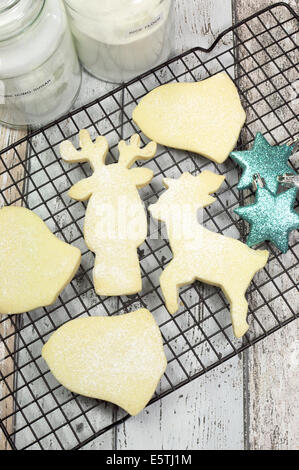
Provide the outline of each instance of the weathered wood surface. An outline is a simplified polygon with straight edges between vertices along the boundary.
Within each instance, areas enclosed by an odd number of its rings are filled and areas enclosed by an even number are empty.
[[[298,448],[298,403],[295,395],[298,390],[298,361],[299,339],[298,324],[292,323],[289,327],[285,328],[255,347],[245,355],[245,370],[243,366],[243,357],[237,357],[147,409],[136,418],[132,418],[119,428],[108,433],[89,444],[86,448],[98,449],[241,449],[245,447],[256,448]],[[176,0],[176,53],[197,45],[207,47],[221,31],[232,24],[232,1],[188,0]],[[113,85],[103,84],[84,73],[84,84],[76,105],[85,103],[113,88]],[[233,1],[234,20],[259,9],[268,2],[254,0],[248,1]],[[7,139],[16,140],[17,137],[13,131],[2,129],[2,145],[7,143]],[[295,7],[296,1],[289,2]],[[82,429],[79,422],[77,430]],[[49,442],[48,447],[52,447],[53,443]]]
[[[10,395],[10,390],[13,390],[13,379],[14,363],[12,358],[7,358],[8,350],[13,353],[14,349],[14,336],[10,336],[14,334],[14,327],[12,322],[8,319],[4,320],[0,317],[0,337],[4,338],[9,337],[6,341],[6,349],[0,338],[0,366],[1,372],[6,379],[6,382],[0,380],[0,417],[5,417],[10,415],[13,411],[13,400]],[[12,184],[6,174],[1,174],[4,170],[4,162],[8,169],[16,163],[14,152],[10,151],[1,157],[0,164],[0,187],[3,189],[10,186]],[[25,131],[10,131],[0,126],[0,149],[4,148],[13,142],[21,138],[25,135]],[[3,192],[6,201],[13,201],[20,197],[16,187],[12,187]],[[21,179],[24,174],[23,168],[21,165],[11,170],[12,176],[17,181]],[[0,429],[0,450],[8,450],[10,447]],[[13,428],[13,420],[11,416],[4,423],[9,433],[11,433]],[[20,157],[25,159],[26,155],[26,144],[20,148]],[[6,203],[1,195],[0,204],[0,208]],[[22,191],[22,183],[20,183],[19,190]],[[19,201],[14,205],[21,205],[21,201]],[[2,397],[8,397],[3,400],[1,400]]]
[[[299,379],[299,322],[295,321],[251,348],[246,353],[248,361],[248,383],[244,383],[247,388],[247,401],[246,405],[247,413],[245,426],[246,432],[246,447],[255,450],[280,449],[284,450],[299,449],[299,405],[298,401]],[[272,0],[234,0],[233,10],[236,22],[254,13],[258,10],[273,4]],[[299,311],[299,298],[294,295],[292,299],[294,309]],[[291,0],[286,2],[296,10],[298,6],[298,0]],[[283,301],[275,303],[275,310],[283,309]],[[281,285],[287,282],[287,276],[281,279]],[[299,273],[297,268],[296,275],[298,279]],[[294,75],[294,83],[298,76]]]

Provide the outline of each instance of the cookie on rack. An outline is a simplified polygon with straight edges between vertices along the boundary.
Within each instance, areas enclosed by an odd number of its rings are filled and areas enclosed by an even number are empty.
[[[38,216],[26,208],[11,206],[0,208],[0,314],[18,314],[53,304],[60,293],[72,279],[79,268],[81,257],[80,250],[58,239]]]
[[[108,296],[127,295],[134,295],[142,289],[142,283],[137,248],[144,242],[147,232],[147,221],[145,211],[137,190],[150,183],[153,177],[153,171],[146,168],[130,168],[136,160],[149,160],[156,154],[156,144],[152,142],[140,149],[140,138],[137,134],[132,137],[128,145],[122,140],[118,146],[120,154],[118,162],[106,166],[105,162],[108,151],[108,143],[105,137],[99,136],[93,143],[87,130],[81,130],[79,135],[81,151],[76,150],[70,141],[63,142],[60,147],[62,158],[68,163],[83,162],[88,162],[93,170],[92,176],[84,179],[75,184],[69,191],[69,197],[79,201],[89,201],[84,224],[84,237],[88,248],[96,254],[93,276],[95,290],[98,295]]]
[[[165,371],[167,363],[164,351],[161,333],[151,313],[146,309],[141,309],[127,314],[108,317],[92,317],[76,319],[65,324],[54,333],[43,348],[42,355],[56,379],[69,390],[82,395],[111,402],[126,410],[130,415],[137,415],[147,404],[153,395],[161,378]]]
[[[267,262],[269,254],[266,250],[253,250],[243,243],[239,241],[208,230],[198,223],[197,216],[198,208],[203,208],[215,202],[215,198],[209,196],[218,190],[224,180],[223,176],[217,175],[209,171],[204,171],[197,176],[193,176],[189,173],[184,173],[178,180],[168,179],[163,180],[167,190],[162,194],[156,204],[151,205],[149,209],[153,217],[166,223],[169,240],[174,256],[161,275],[160,280],[161,289],[166,302],[166,307],[171,314],[176,313],[179,308],[178,299],[178,288],[187,284],[191,284],[197,280],[209,284],[220,287],[230,303],[232,324],[234,333],[237,338],[242,337],[249,328],[246,320],[248,308],[245,293],[255,273],[264,267]]]
[[[156,142],[171,147],[194,152],[218,163],[223,163],[235,147],[246,118],[245,112],[242,107],[238,91],[234,83],[226,73],[220,73],[203,81],[192,83],[172,83],[160,86],[149,93],[140,101],[133,113],[133,119],[145,135]]]

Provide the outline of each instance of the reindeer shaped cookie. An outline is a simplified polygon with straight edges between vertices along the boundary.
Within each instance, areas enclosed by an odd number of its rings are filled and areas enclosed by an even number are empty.
[[[160,278],[160,283],[168,311],[173,315],[178,309],[178,290],[181,286],[192,283],[196,280],[220,287],[230,303],[232,323],[235,336],[239,338],[243,336],[249,328],[246,320],[248,308],[245,293],[255,273],[264,267],[267,262],[269,253],[261,250],[254,251],[240,241],[209,231],[198,223],[197,216],[198,208],[204,208],[216,200],[209,195],[218,190],[225,178],[209,171],[205,171],[195,177],[189,173],[185,173],[177,180],[165,179],[164,184],[168,189],[160,198],[156,204],[150,206],[149,209],[153,217],[166,223],[170,244],[174,255],[173,259],[163,272]],[[187,231],[181,230],[185,215],[189,210],[190,216]]]
[[[153,176],[152,170],[144,168],[130,168],[137,159],[145,160],[150,159],[156,154],[156,145],[153,141],[140,150],[140,138],[137,134],[132,136],[129,146],[123,140],[119,144],[119,150],[120,154],[118,163],[105,165],[105,161],[108,151],[108,143],[104,137],[98,137],[94,144],[87,130],[81,130],[79,134],[81,151],[77,151],[70,141],[63,142],[60,147],[62,158],[68,163],[83,162],[88,162],[94,171],[91,177],[81,180],[70,189],[69,196],[74,199],[80,201],[89,200],[84,226],[84,238],[89,249],[96,254],[93,276],[95,289],[98,295],[112,296],[121,295],[133,295],[142,289],[142,283],[137,248],[144,242],[147,232],[147,224],[146,215],[137,189],[146,186],[151,180]]]

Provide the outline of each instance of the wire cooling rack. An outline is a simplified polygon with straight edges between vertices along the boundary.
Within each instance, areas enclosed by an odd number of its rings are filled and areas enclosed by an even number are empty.
[[[289,252],[284,256],[270,244],[265,245],[270,251],[270,263],[255,278],[248,291],[250,330],[242,340],[235,339],[232,333],[228,303],[219,289],[197,283],[180,290],[181,309],[173,318],[166,311],[159,286],[159,275],[172,256],[168,243],[151,220],[150,235],[139,251],[143,280],[143,291],[138,295],[120,298],[101,298],[95,295],[92,282],[93,255],[86,248],[82,234],[85,204],[68,199],[67,192],[70,186],[91,172],[87,165],[69,165],[60,160],[59,145],[66,138],[78,146],[78,129],[86,127],[94,137],[98,134],[106,135],[111,147],[110,162],[117,158],[117,143],[122,138],[128,139],[137,130],[131,119],[133,109],[141,98],[156,86],[173,81],[197,81],[224,70],[235,80],[247,115],[247,122],[242,132],[239,148],[247,148],[253,143],[256,132],[261,130],[271,143],[282,144],[297,136],[296,91],[298,56],[295,39],[298,28],[298,16],[286,4],[277,4],[260,12],[223,33],[209,50],[195,48],[171,60],[110,93],[62,118],[1,151],[1,204],[24,205],[42,217],[57,236],[81,249],[83,255],[80,271],[55,304],[20,316],[2,317],[0,321],[1,342],[0,357],[0,390],[1,428],[12,449],[86,449],[91,441],[128,418],[123,411],[112,405],[72,394],[57,383],[41,357],[41,348],[55,330],[68,320],[86,315],[115,315],[144,306],[152,311],[161,329],[168,361],[168,368],[152,401],[156,401],[239,353],[298,317],[298,290],[297,286],[299,246],[298,233],[292,233]],[[230,159],[224,164],[217,165],[197,155],[159,147],[156,158],[145,164],[156,172],[152,184],[141,192],[146,205],[156,201],[162,190],[162,177],[177,177],[184,171],[199,172],[207,168],[226,176],[226,182],[217,195],[217,201],[203,212],[203,224],[213,230],[244,240],[247,228],[233,213],[234,208],[253,199],[251,191],[239,193],[237,189],[239,171]],[[292,166],[298,170],[298,158],[293,157]]]

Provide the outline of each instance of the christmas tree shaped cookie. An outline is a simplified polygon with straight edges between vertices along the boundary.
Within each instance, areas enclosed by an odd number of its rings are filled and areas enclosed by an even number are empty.
[[[18,314],[54,303],[59,294],[72,279],[79,267],[81,258],[80,250],[65,243],[52,234],[43,221],[31,211],[20,207],[9,206],[0,209],[0,314]]]
[[[42,355],[56,379],[68,389],[78,394],[111,402],[121,407],[132,415],[138,414],[146,405],[151,398],[166,368],[167,363],[163,348],[161,333],[151,313],[145,309],[140,310],[123,315],[108,317],[96,317],[82,318],[70,321],[57,330],[43,348]]]
[[[166,223],[170,244],[174,255],[173,259],[163,272],[160,278],[160,283],[168,311],[173,315],[178,309],[178,291],[179,287],[192,283],[196,280],[220,287],[230,303],[233,329],[236,337],[242,337],[249,328],[246,320],[248,308],[245,293],[255,273],[264,267],[268,259],[268,251],[255,251],[239,241],[208,230],[199,224],[197,218],[197,210],[216,201],[210,194],[216,192],[225,178],[208,171],[205,171],[195,177],[188,173],[184,173],[178,180],[166,179],[164,181],[167,191],[159,198],[158,202],[149,208],[153,217]],[[190,217],[185,218],[188,212]]]
[[[137,159],[145,160],[150,159],[155,155],[156,145],[153,141],[141,150],[140,145],[140,139],[137,134],[132,137],[129,146],[122,140],[119,145],[120,158],[117,164],[105,165],[105,161],[108,151],[108,143],[104,137],[98,137],[95,143],[92,142],[87,130],[80,130],[80,141],[81,151],[77,151],[71,143],[67,141],[61,144],[61,155],[64,160],[71,163],[88,161],[93,169],[93,175],[75,184],[69,192],[70,197],[79,201],[89,200],[84,227],[84,237],[88,248],[96,254],[93,276],[95,289],[98,295],[112,296],[117,295],[132,295],[141,290],[142,284],[137,249],[145,240],[147,232],[147,224],[146,215],[137,189],[149,184],[153,176],[153,171],[145,168],[130,168]]]
[[[212,77],[197,83],[171,83],[156,88],[144,97],[133,112],[133,119],[147,137],[163,145],[193,152],[200,154],[218,163],[224,162],[234,148],[246,118],[246,114],[241,104],[237,89],[227,73],[220,73]]]

